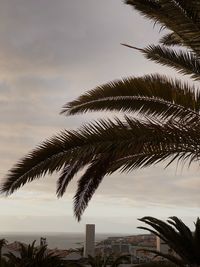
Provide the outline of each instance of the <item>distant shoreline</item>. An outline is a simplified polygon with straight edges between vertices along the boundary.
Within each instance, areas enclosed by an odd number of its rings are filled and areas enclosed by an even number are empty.
[[[17,241],[20,242],[24,243],[29,244],[36,240],[36,244],[37,246],[40,242],[40,237],[45,237],[47,240],[48,247],[53,249],[54,248],[66,249],[75,248],[83,246],[85,237],[85,233],[79,233],[47,232],[1,232],[0,235],[0,239],[4,238],[10,243]],[[95,238],[96,242],[99,242],[110,237],[115,236],[115,234],[109,233],[102,234],[97,232]],[[119,235],[122,236],[124,235]]]
[[[17,241],[20,242],[28,244],[32,243],[35,239],[37,246],[40,242],[40,237],[45,237],[47,240],[48,247],[53,249],[56,248],[64,249],[68,249],[72,248],[72,249],[83,246],[85,238],[85,233],[81,233],[53,232],[0,232],[0,239],[4,238],[10,243]],[[132,236],[136,236],[139,234],[131,234],[125,235],[127,234],[111,233],[96,233],[95,238],[96,243],[98,243],[105,240],[109,238],[118,238],[116,237],[123,238]]]
[[[12,231],[14,232],[8,231],[2,231],[1,230],[0,235],[3,234],[70,234],[74,235],[75,234],[79,235],[83,234],[83,235],[86,233],[82,232],[52,232],[38,231],[34,231],[30,232],[26,231]],[[131,234],[129,233],[109,233],[103,232],[99,232],[95,234],[103,235],[120,236],[125,236],[140,235],[140,233]],[[143,235],[142,232],[141,234]]]

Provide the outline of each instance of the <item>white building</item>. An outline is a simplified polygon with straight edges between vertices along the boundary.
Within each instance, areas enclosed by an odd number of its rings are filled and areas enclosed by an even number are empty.
[[[88,255],[94,256],[95,252],[95,225],[93,224],[87,224],[86,227],[85,237],[84,252],[84,257],[88,257]]]

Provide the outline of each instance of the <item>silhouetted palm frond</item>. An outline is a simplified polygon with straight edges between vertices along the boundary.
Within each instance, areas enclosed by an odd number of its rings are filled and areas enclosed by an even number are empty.
[[[189,85],[178,80],[173,80],[160,75],[148,75],[137,78],[128,78],[109,83],[98,87],[90,91],[64,106],[62,112],[68,115],[76,114],[90,111],[113,110],[128,112],[136,112],[142,115],[148,115],[159,116],[162,118],[177,117],[183,119],[185,119],[199,116],[200,100],[200,94],[196,92],[195,87]]]
[[[22,244],[20,244],[20,248],[19,251],[20,255],[18,256],[11,252],[10,252],[4,255],[7,257],[9,264],[13,265],[13,266],[34,267],[62,267],[66,266],[63,263],[63,262],[59,256],[55,256],[53,252],[49,252],[48,253],[47,246],[45,246],[35,247],[35,241],[33,241],[33,243],[28,245]]]
[[[152,45],[146,48],[142,49],[142,53],[144,54],[146,58],[151,60],[164,66],[167,66],[172,68],[178,71],[178,73],[185,75],[189,75],[195,80],[200,80],[200,62],[199,57],[195,56],[194,54],[187,51],[171,49],[164,46],[156,45],[158,46]]]
[[[110,174],[118,170],[125,171],[129,171],[136,168],[145,167],[169,159],[174,160],[191,162],[199,159],[200,133],[199,129],[200,124],[194,123],[189,124],[171,121],[164,122],[149,120],[142,121],[125,116],[124,120],[117,119],[113,121],[109,120],[100,120],[95,123],[87,125],[76,131],[66,131],[44,143],[30,153],[23,159],[10,171],[4,184],[3,183],[2,191],[9,195],[24,184],[42,176],[48,173],[58,172],[62,169],[61,175],[58,181],[58,195],[61,196],[65,191],[68,184],[76,173],[80,171],[83,167],[88,167],[78,183],[78,190],[75,196],[75,214],[79,220],[89,201],[105,175]]]
[[[143,16],[159,24],[163,27],[167,28],[179,36],[179,38],[183,41],[186,46],[191,48],[195,53],[200,54],[200,38],[199,34],[200,28],[200,22],[199,1],[187,1],[169,0],[171,1],[165,0],[126,0],[125,3],[130,5],[134,7],[134,9],[138,10]]]
[[[193,234],[191,231],[181,220],[176,217],[170,217],[167,223],[161,220],[151,217],[145,217],[138,220],[145,223],[152,228],[140,227],[137,228],[147,230],[156,235],[162,240],[176,253],[173,255],[166,254],[158,251],[146,250],[158,256],[161,256],[176,264],[180,266],[185,266],[186,264],[191,265],[199,265],[200,261],[199,251],[199,247],[200,243],[197,237],[200,235],[200,223],[198,218],[195,225],[195,231]]]
[[[180,38],[180,37],[173,32],[171,33],[165,34],[159,41],[160,44],[167,46],[183,46],[184,44],[183,40],[181,39]]]

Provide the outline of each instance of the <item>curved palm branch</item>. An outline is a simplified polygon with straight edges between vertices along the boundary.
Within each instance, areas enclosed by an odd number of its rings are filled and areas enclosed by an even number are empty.
[[[168,66],[178,71],[180,74],[189,75],[195,80],[200,80],[200,62],[199,57],[195,56],[193,53],[181,50],[177,50],[158,45],[157,46],[153,45],[152,45],[146,48],[142,49],[141,50],[147,59],[149,59],[164,66]]]
[[[161,238],[165,242],[169,245],[169,246],[178,256],[165,254],[160,252],[151,250],[150,252],[163,257],[176,264],[180,266],[184,266],[186,264],[190,264],[199,265],[200,261],[199,248],[200,244],[200,240],[196,237],[200,235],[200,221],[198,218],[195,225],[195,230],[194,235],[191,231],[181,220],[176,217],[171,217],[166,223],[162,221],[152,217],[145,217],[138,220],[145,223],[152,228],[140,227],[137,228],[147,230]]]
[[[187,83],[183,83],[179,80],[173,80],[160,75],[148,75],[137,78],[127,78],[123,80],[118,80],[98,87],[84,94],[74,101],[69,103],[63,107],[62,113],[69,115],[71,115],[91,111],[114,110],[126,112],[137,112],[142,115],[150,115],[159,116],[163,118],[176,117],[186,119],[188,114],[190,119],[199,116],[200,100],[200,95],[193,86],[189,86]]]
[[[181,74],[188,75],[196,81],[200,80],[200,64],[199,57],[197,57],[194,53],[188,52],[181,50],[170,49],[165,46],[156,45],[151,45],[143,49],[139,48],[126,44],[122,44],[122,45],[139,51],[143,53],[146,58],[151,60],[164,66],[167,66],[172,68],[176,70]]]
[[[135,168],[148,166],[163,161],[172,157],[171,161],[176,160],[185,161],[183,160],[191,161],[198,160],[199,156],[200,134],[199,129],[200,125],[195,122],[188,125],[170,121],[163,123],[156,121],[143,121],[125,117],[124,121],[117,119],[115,121],[107,120],[102,120],[84,127],[77,131],[66,131],[44,143],[21,160],[9,173],[5,182],[2,187],[2,192],[10,194],[23,185],[48,173],[59,172],[62,168],[61,177],[58,181],[58,195],[62,196],[65,191],[68,184],[76,173],[84,167],[88,167],[78,183],[78,189],[74,199],[75,211],[75,215],[79,219],[84,210],[87,206],[89,201],[105,175],[110,174],[117,170],[125,171],[129,171]]]

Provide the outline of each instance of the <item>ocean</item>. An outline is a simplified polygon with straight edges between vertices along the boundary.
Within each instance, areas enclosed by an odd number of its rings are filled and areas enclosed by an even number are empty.
[[[8,242],[9,243],[16,241],[22,242],[27,244],[32,243],[35,239],[36,241],[36,245],[40,245],[40,238],[42,237],[46,238],[48,246],[48,247],[52,249],[55,248],[63,249],[78,248],[82,247],[84,245],[84,241],[85,235],[82,233],[0,233],[0,239],[5,238]],[[95,238],[95,240],[97,243],[105,239],[110,236],[120,236],[120,234],[111,234],[107,233],[107,234],[100,233],[100,234],[96,233]]]

